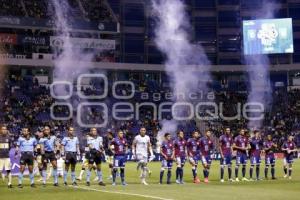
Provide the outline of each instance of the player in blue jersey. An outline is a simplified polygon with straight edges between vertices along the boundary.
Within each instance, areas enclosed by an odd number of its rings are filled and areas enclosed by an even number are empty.
[[[250,148],[250,164],[251,162],[250,171],[250,181],[254,180],[253,179],[253,175],[254,167],[256,168],[256,179],[257,181],[261,179],[259,177],[260,173],[261,155],[261,154],[263,150],[263,140],[262,140],[260,132],[257,130],[254,131],[254,136],[249,140]]]
[[[118,136],[114,138],[111,142],[111,144],[110,148],[114,155],[113,168],[113,181],[112,185],[115,186],[116,184],[116,180],[118,168],[120,168],[120,170],[121,184],[125,186],[126,185],[127,185],[125,181],[125,164],[127,160],[127,156],[128,144],[126,139],[125,139],[123,131],[119,130],[118,132]]]
[[[100,136],[98,136],[97,129],[95,128],[91,128],[90,131],[90,136],[87,140],[87,144],[89,148],[89,152],[87,152],[86,157],[86,158],[88,161],[89,165],[86,178],[86,182],[87,186],[90,186],[90,181],[91,171],[93,168],[95,163],[96,165],[96,172],[98,179],[98,184],[101,186],[105,186],[105,184],[103,182],[101,167],[101,164],[103,156],[104,149],[103,148],[103,138]]]
[[[287,142],[286,140],[282,146],[282,150],[284,153],[284,178],[287,178],[288,175],[289,179],[292,179],[292,166],[294,159],[294,155],[297,151],[297,149],[296,145],[294,141],[294,137],[292,136],[288,136]]]
[[[79,145],[79,141],[77,137],[74,134],[74,129],[73,127],[69,127],[68,130],[68,135],[65,137],[63,139],[61,143],[62,147],[62,156],[65,156],[65,162],[64,181],[64,185],[67,186],[67,177],[70,166],[71,166],[71,171],[72,185],[77,187],[76,178],[75,172],[77,160],[77,156],[80,155]]]
[[[200,145],[199,141],[199,137],[200,135],[198,131],[194,131],[192,135],[192,138],[188,139],[187,144],[187,152],[189,159],[189,161],[192,167],[193,178],[193,182],[197,184],[201,183],[200,182],[200,180],[197,175],[197,170],[198,162],[200,158],[200,150],[199,145]]]
[[[248,156],[248,151],[250,148],[249,142],[247,137],[245,134],[245,129],[242,129],[241,128],[240,133],[236,138],[235,136],[233,147],[237,152],[236,157],[236,162],[235,173],[236,181],[239,182],[238,173],[240,165],[242,165],[242,181],[247,181],[249,180],[245,177],[246,173],[247,160]]]
[[[221,166],[221,182],[224,182],[224,170],[227,165],[228,171],[228,178],[231,183],[233,181],[232,176],[232,158],[233,146],[232,148],[233,143],[233,139],[231,133],[230,128],[226,128],[225,130],[225,134],[221,135],[219,139],[219,149],[221,156],[220,164]]]
[[[47,126],[45,126],[43,130],[43,136],[44,137],[40,138],[39,143],[41,147],[42,159],[42,173],[43,183],[44,187],[46,184],[46,180],[47,176],[46,172],[48,163],[51,163],[53,170],[54,186],[58,186],[57,164],[56,153],[56,151],[59,149],[56,136],[52,135],[51,134],[50,128]]]
[[[19,137],[17,142],[16,149],[16,155],[17,155],[19,151],[21,154],[20,163],[19,182],[18,187],[20,188],[24,187],[22,186],[23,178],[23,174],[25,170],[25,167],[28,166],[30,182],[31,187],[35,187],[34,180],[33,168],[34,160],[34,154],[35,148],[37,144],[37,140],[33,137],[31,135],[28,128],[23,128],[22,131],[22,136]]]
[[[211,137],[211,132],[212,131],[208,130],[205,132],[205,136],[204,136],[199,140],[200,146],[201,159],[203,167],[204,183],[208,183],[210,181],[208,180],[210,168],[212,160],[212,153],[214,149],[214,144]]]
[[[164,171],[167,170],[167,184],[171,184],[171,173],[174,159],[175,159],[174,145],[171,139],[171,137],[170,133],[165,133],[164,138],[166,139],[162,142],[160,150],[162,158],[162,165],[160,173],[160,182],[158,183],[162,184],[163,177],[164,175]]]
[[[276,160],[275,157],[274,149],[278,147],[276,143],[275,144],[270,133],[269,135],[268,133],[266,141],[264,142],[265,160],[265,179],[268,179],[268,170],[271,165],[271,172],[272,180],[275,180],[275,164]]]
[[[176,173],[176,183],[179,184],[183,184],[183,173],[184,167],[187,157],[187,150],[186,145],[187,147],[187,142],[184,137],[184,133],[182,130],[177,133],[177,137],[174,141],[174,149],[176,161],[177,166]]]

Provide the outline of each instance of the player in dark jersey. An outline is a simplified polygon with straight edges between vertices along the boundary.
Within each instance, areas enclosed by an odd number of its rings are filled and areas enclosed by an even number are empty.
[[[108,163],[109,169],[111,175],[110,175],[109,179],[112,179],[113,171],[113,153],[110,147],[111,147],[111,143],[113,139],[113,135],[112,131],[108,130],[107,133],[106,137],[104,139],[104,148],[106,152],[105,151],[106,155],[106,162]]]
[[[236,137],[235,137],[233,146],[234,150],[237,150],[236,161],[235,173],[236,181],[239,182],[238,173],[240,165],[242,165],[242,171],[243,181],[247,181],[249,180],[245,177],[246,173],[247,157],[247,153],[250,148],[250,147],[247,136],[245,134],[245,129],[241,129],[240,132],[240,134]]]
[[[230,128],[226,128],[225,130],[225,134],[222,135],[219,139],[219,149],[221,156],[220,164],[221,166],[221,182],[224,182],[224,170],[227,165],[228,168],[228,178],[231,183],[232,181],[232,155],[233,149],[232,147],[233,143],[233,139],[231,133]]]
[[[272,180],[275,180],[275,164],[276,160],[275,159],[274,149],[277,148],[277,144],[273,142],[272,135],[268,134],[267,137],[266,141],[264,142],[265,160],[265,179],[268,179],[268,170],[271,164],[271,170]]]
[[[6,126],[4,125],[1,126],[0,143],[0,173],[4,172],[2,170],[4,169],[8,178],[8,188],[12,188],[12,182],[11,167],[11,163],[9,154],[10,150],[12,147],[12,141]]]
[[[208,183],[209,182],[208,178],[209,176],[209,172],[212,160],[212,152],[214,149],[214,144],[211,138],[211,132],[212,131],[208,130],[205,132],[205,136],[201,137],[199,143],[200,141],[200,147],[201,159],[203,167],[204,183]]]
[[[188,139],[187,144],[187,150],[190,164],[192,165],[193,181],[193,182],[197,184],[200,183],[200,180],[197,175],[197,170],[198,162],[200,158],[199,141],[199,137],[200,135],[198,131],[194,131],[192,135],[192,138]]]
[[[169,133],[165,133],[164,138],[166,139],[162,142],[160,152],[161,152],[162,160],[162,165],[160,173],[160,182],[158,183],[162,184],[163,176],[164,176],[164,172],[167,168],[167,184],[171,184],[171,174],[172,170],[173,162],[175,158],[174,151],[174,145],[171,139],[171,134]]]
[[[288,140],[285,142],[284,143],[282,147],[282,151],[284,152],[284,178],[287,178],[288,175],[290,180],[291,179],[292,173],[292,166],[294,159],[294,153],[297,152],[296,144],[295,144],[293,136],[288,136]]]
[[[111,145],[110,147],[114,155],[113,168],[113,181],[112,185],[115,186],[116,184],[117,169],[120,168],[120,174],[122,185],[127,185],[125,181],[125,164],[127,160],[127,153],[128,145],[127,141],[124,137],[124,135],[123,131],[119,130],[118,132],[118,136],[111,141]]]
[[[254,136],[249,140],[250,148],[250,164],[251,162],[250,171],[250,181],[252,181],[253,175],[254,165],[256,168],[256,179],[257,181],[261,179],[259,177],[260,173],[261,155],[263,148],[263,140],[262,140],[260,132],[257,130],[254,131]]]
[[[177,133],[177,137],[174,141],[174,149],[177,166],[176,173],[176,183],[179,184],[183,184],[183,171],[187,156],[187,151],[186,147],[187,143],[185,139],[184,138],[184,133],[182,130]]]

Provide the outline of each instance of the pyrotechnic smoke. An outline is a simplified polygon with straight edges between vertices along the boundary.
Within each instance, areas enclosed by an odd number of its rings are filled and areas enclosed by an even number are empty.
[[[207,91],[207,87],[206,85],[210,78],[209,73],[210,64],[201,46],[192,44],[190,40],[191,27],[188,16],[187,16],[184,3],[180,0],[152,0],[153,10],[153,14],[156,20],[155,37],[155,42],[160,51],[166,55],[166,61],[165,65],[167,74],[170,78],[175,96],[182,95],[186,98],[190,92]],[[161,121],[162,129],[159,133],[159,138],[166,132],[177,129],[177,122],[173,120],[172,122]],[[178,102],[182,101],[189,102],[188,98],[179,99],[175,97],[174,102]],[[197,71],[203,71],[199,77],[199,73],[194,73]],[[186,112],[183,109],[181,112]],[[202,81],[198,84],[200,79]],[[174,132],[170,133],[174,135]]]
[[[266,112],[269,106],[272,102],[272,90],[271,86],[269,73],[270,65],[269,59],[267,55],[256,55],[254,56],[245,56],[246,65],[248,66],[249,70],[250,89],[247,101],[249,103],[258,102],[263,104]],[[263,7],[257,12],[253,12],[254,16],[252,17],[255,19],[269,19],[274,18],[274,14],[278,7],[274,4],[266,0],[262,3]],[[263,119],[261,120],[249,120],[248,125],[248,129],[260,129],[263,124]]]

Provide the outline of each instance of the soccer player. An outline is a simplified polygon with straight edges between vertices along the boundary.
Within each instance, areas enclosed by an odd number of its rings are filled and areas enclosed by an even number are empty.
[[[33,137],[32,138],[28,128],[23,128],[22,131],[22,136],[19,137],[17,142],[16,149],[16,156],[20,150],[21,153],[20,164],[19,180],[17,181],[19,182],[18,187],[20,188],[24,187],[22,186],[23,178],[23,174],[25,170],[26,165],[28,166],[30,182],[31,187],[35,187],[34,180],[33,168],[34,160],[34,151],[37,144],[37,140]]]
[[[88,159],[86,159],[86,156],[89,152],[89,147],[87,143],[87,142],[90,138],[91,137],[90,135],[90,131],[86,136],[84,141],[85,143],[86,144],[84,149],[85,155],[83,158],[81,168],[80,174],[79,175],[76,179],[76,180],[81,181],[82,179],[82,177],[85,171],[86,171],[86,167],[87,169],[89,165]]]
[[[112,149],[111,147],[111,143],[114,137],[113,138],[113,134],[111,130],[108,130],[107,133],[106,137],[103,139],[105,139],[104,141],[104,145],[106,152],[106,157],[107,155],[106,162],[108,163],[110,172],[111,175],[110,175],[109,179],[112,179],[113,171],[113,153],[111,149]]]
[[[239,182],[238,174],[240,165],[242,165],[242,181],[247,181],[249,180],[245,177],[246,173],[247,158],[247,154],[248,150],[250,147],[248,140],[248,139],[245,134],[245,129],[241,129],[239,134],[236,138],[235,136],[233,147],[236,151],[237,149],[236,162],[235,173],[236,181]]]
[[[164,176],[164,172],[167,168],[167,184],[171,184],[171,176],[173,161],[175,159],[174,154],[174,147],[173,142],[172,142],[170,133],[165,133],[164,138],[166,139],[162,142],[160,152],[161,152],[162,160],[162,165],[160,173],[160,182],[158,183],[162,184],[163,176]]]
[[[184,137],[184,133],[181,129],[177,134],[177,138],[174,141],[174,147],[176,162],[177,166],[176,173],[176,183],[179,184],[184,184],[183,179],[183,171],[187,156],[187,147],[186,149],[187,143]]]
[[[277,144],[273,142],[272,135],[270,134],[267,135],[267,139],[264,143],[265,159],[265,179],[268,179],[268,170],[271,164],[271,170],[272,180],[275,180],[275,164],[276,160],[275,159],[274,149],[277,148]]]
[[[150,141],[150,137],[147,135],[146,134],[146,129],[147,128],[143,127],[141,128],[140,129],[140,133],[134,139],[132,146],[132,151],[134,156],[138,162],[138,166],[139,164],[141,167],[141,173],[140,177],[141,179],[141,183],[145,185],[149,185],[148,184],[145,179],[146,179],[147,174],[148,170],[147,163],[148,165],[149,154],[150,152],[150,160],[154,160],[154,156],[151,143]]]
[[[226,128],[225,130],[225,134],[221,135],[219,139],[219,149],[221,156],[220,164],[221,166],[221,182],[224,182],[224,172],[226,165],[228,169],[228,178],[231,183],[233,181],[232,176],[232,155],[233,149],[232,147],[233,143],[233,139],[232,137],[230,128]]]
[[[11,170],[11,163],[9,154],[10,150],[12,147],[12,141],[6,126],[4,125],[1,126],[0,143],[0,173],[4,172],[2,170],[4,169],[8,178],[8,188],[12,188],[12,182],[11,184],[12,179]]]
[[[263,148],[263,140],[261,139],[261,135],[259,131],[257,130],[254,131],[254,135],[252,138],[251,137],[249,142],[250,146],[250,164],[251,162],[250,171],[250,181],[254,180],[253,179],[253,177],[254,165],[256,168],[256,179],[257,181],[261,179],[259,177],[260,173],[261,155]]]
[[[86,154],[86,159],[88,159],[89,165],[86,178],[86,185],[89,186],[90,186],[90,181],[91,171],[95,162],[96,165],[96,172],[98,179],[98,184],[101,186],[105,186],[105,184],[103,183],[101,167],[102,158],[104,149],[103,148],[103,138],[100,136],[98,136],[97,129],[95,128],[91,128],[90,130],[91,136],[87,141],[87,143],[89,147],[89,151],[87,155]]]
[[[204,136],[199,140],[201,159],[203,167],[204,183],[208,183],[209,182],[208,178],[209,176],[209,172],[212,160],[212,151],[214,150],[214,146],[213,142],[211,138],[211,132],[212,131],[208,130],[205,132],[205,136]]]
[[[112,185],[115,186],[116,184],[116,179],[118,168],[120,168],[120,170],[121,184],[125,186],[126,185],[127,185],[125,181],[125,165],[127,158],[127,153],[128,145],[127,141],[124,137],[124,135],[123,131],[119,130],[118,132],[118,136],[112,140],[110,148],[114,154],[113,169],[113,181]]]
[[[77,160],[77,155],[80,155],[79,144],[78,138],[74,135],[74,129],[73,127],[69,127],[68,130],[68,135],[65,137],[63,139],[61,143],[62,147],[62,155],[65,155],[65,162],[64,181],[64,185],[67,186],[67,177],[70,166],[71,166],[71,172],[72,184],[73,186],[77,186],[76,180],[75,171]]]
[[[292,180],[292,166],[294,158],[294,153],[297,152],[296,144],[295,144],[293,136],[288,136],[288,140],[285,142],[284,143],[282,147],[282,151],[284,152],[284,178],[287,178],[288,175],[290,180],[291,178]]]
[[[197,184],[200,183],[200,180],[197,175],[197,170],[198,162],[200,158],[199,144],[199,139],[200,135],[198,131],[194,131],[192,134],[192,138],[188,139],[187,144],[187,149],[190,165],[191,163],[192,168],[193,178],[193,182]]]
[[[42,159],[42,166],[43,166],[42,170],[43,186],[47,185],[46,184],[46,180],[47,176],[46,172],[47,170],[47,166],[49,162],[52,164],[53,170],[54,186],[58,186],[57,164],[57,160],[55,154],[56,156],[56,151],[59,147],[57,145],[57,140],[56,136],[52,135],[51,136],[50,129],[48,126],[45,126],[43,132],[44,137],[40,138],[39,143],[41,145]]]

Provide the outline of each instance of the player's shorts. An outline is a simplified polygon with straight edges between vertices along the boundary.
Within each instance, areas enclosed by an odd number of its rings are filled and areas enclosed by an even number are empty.
[[[20,165],[33,165],[34,163],[34,159],[33,152],[21,152]]]
[[[212,160],[211,155],[206,155],[208,156],[202,156],[201,160],[203,165],[211,165]]]
[[[198,165],[199,157],[200,156],[192,156],[194,157],[189,157],[189,162],[191,163],[195,163],[195,165]]]
[[[236,159],[236,164],[238,165],[243,164],[241,165],[246,165],[248,160],[247,159],[247,155],[245,154],[237,154]]]
[[[265,165],[275,165],[276,160],[274,155],[266,155],[265,160]]]
[[[224,165],[229,166],[227,165],[232,165],[232,156],[230,155],[224,155],[224,158],[221,158],[220,161],[220,165]]]
[[[292,164],[294,161],[294,155],[292,154],[290,155],[286,155],[284,158],[284,165],[288,164]]]
[[[76,164],[77,162],[77,153],[75,152],[66,152],[66,155],[65,164]]]
[[[141,163],[148,163],[148,156],[146,156],[142,154],[137,154],[136,157],[137,161]]]
[[[126,155],[116,155],[115,157],[114,155],[113,168],[123,168],[125,167],[126,159]]]
[[[251,165],[257,165],[261,164],[261,157],[259,156],[252,156],[251,155],[250,160]]]
[[[162,168],[169,169],[171,169],[173,165],[173,160],[167,160],[163,159],[162,162]]]
[[[0,158],[0,172],[4,169],[6,171],[11,170],[11,163],[10,158]]]
[[[176,157],[176,160],[177,166],[184,167],[186,161],[186,157],[184,156],[180,156]]]
[[[42,156],[42,160],[44,164],[47,164],[48,162],[52,162],[57,160],[54,152],[44,152],[46,153]]]
[[[87,159],[89,164],[93,164],[95,163],[97,165],[101,164],[102,160],[102,156],[101,152],[92,150],[93,151],[88,152],[86,155],[86,159]]]

